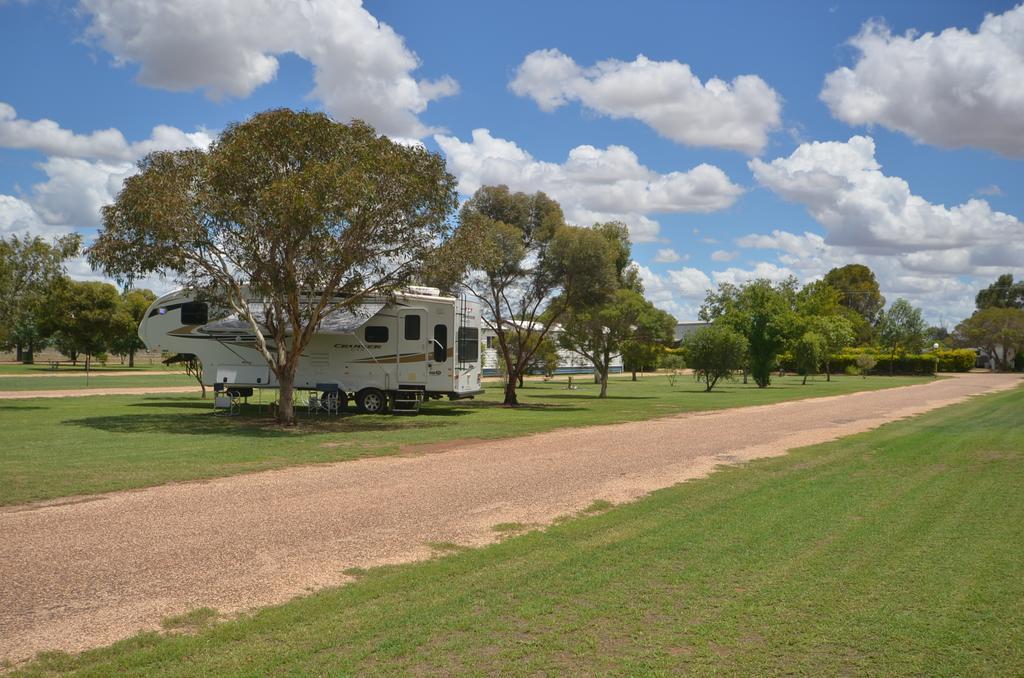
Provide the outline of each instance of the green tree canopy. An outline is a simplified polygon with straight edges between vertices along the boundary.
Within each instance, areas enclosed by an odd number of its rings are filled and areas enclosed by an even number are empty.
[[[111,351],[122,356],[127,355],[129,360],[129,367],[134,367],[135,353],[146,348],[138,334],[138,328],[145,315],[146,311],[157,297],[151,290],[135,288],[124,292],[121,296],[121,302],[118,315],[117,331],[111,346]]]
[[[794,343],[793,354],[797,369],[803,376],[803,384],[806,385],[807,377],[818,373],[826,354],[825,342],[822,336],[814,332],[809,331],[801,335]]]
[[[47,337],[43,327],[43,321],[48,312],[43,302],[58,283],[66,278],[65,261],[78,253],[82,239],[77,234],[60,237],[48,242],[38,236],[14,235],[0,240],[0,346],[16,348],[19,359],[31,364],[35,349],[42,346]]]
[[[980,310],[990,308],[1024,308],[1024,280],[1015,283],[1013,275],[1009,273],[999,276],[996,281],[983,290],[979,291],[976,297],[976,307]]]
[[[46,333],[59,335],[63,352],[71,357],[80,353],[85,354],[87,367],[92,357],[110,350],[123,326],[119,317],[121,310],[121,298],[116,288],[108,283],[65,280],[54,286],[46,301],[49,310],[43,323]]]
[[[388,295],[423,277],[424,264],[439,265],[434,255],[449,241],[452,227],[449,218],[457,204],[456,183],[441,157],[424,149],[394,143],[359,120],[343,125],[320,113],[279,109],[258,114],[244,122],[229,125],[209,148],[153,153],[139,163],[140,173],[128,179],[114,204],[103,208],[104,226],[89,253],[91,263],[116,279],[129,281],[148,272],[172,272],[183,285],[219,301],[249,323],[256,337],[256,345],[279,382],[279,422],[294,423],[292,392],[300,355],[327,314],[356,307],[370,296]],[[263,303],[263,319],[257,321],[248,302],[253,297]]]
[[[840,293],[839,303],[863,318],[867,325],[874,325],[885,305],[885,298],[881,295],[879,286],[874,273],[867,266],[860,264],[849,264],[839,268],[834,268],[825,275],[824,281]]]
[[[793,307],[796,299],[795,280],[788,280],[775,285],[763,278],[738,286],[724,284],[716,291],[709,292],[701,312],[701,317],[732,328],[746,339],[748,346],[747,358],[750,372],[760,389],[770,385],[771,371],[776,367],[778,354],[784,350],[797,327],[797,317]]]
[[[741,366],[748,349],[748,343],[744,336],[727,325],[714,324],[699,329],[688,335],[683,343],[686,353],[686,362],[694,371],[695,379],[705,382],[705,391],[710,392],[720,379],[729,379]]]
[[[646,300],[635,267],[631,266],[631,247],[626,226],[618,221],[594,225],[591,230],[605,238],[615,272],[615,291],[604,297],[595,297],[588,303],[579,303],[568,306],[560,322],[559,345],[591,362],[597,379],[601,385],[599,397],[606,397],[611,360],[622,354],[623,359],[656,361],[661,346],[672,341],[675,319]],[[635,370],[637,362],[631,362]]]
[[[498,351],[508,370],[504,403],[509,406],[518,404],[516,393],[517,383],[552,328],[570,307],[591,305],[607,298],[617,286],[616,264],[619,254],[605,232],[566,225],[559,204],[543,193],[513,193],[505,186],[484,186],[461,208],[459,229],[471,229],[476,247],[468,261],[471,270],[463,284],[482,304],[484,321],[496,335]]]
[[[837,315],[819,315],[811,316],[806,324],[809,330],[818,336],[822,342],[822,363],[825,368],[827,380],[830,381],[831,373],[831,361],[833,356],[855,342],[855,336],[852,323],[845,316],[836,314]]]
[[[884,347],[890,352],[890,373],[895,374],[895,360],[897,355],[904,355],[908,353],[917,353],[921,351],[925,340],[925,330],[926,326],[920,309],[913,307],[906,299],[898,298],[889,309],[881,314],[878,325],[878,336]]]
[[[1015,355],[1024,351],[1024,310],[1013,308],[1003,308],[993,306],[976,311],[972,316],[959,324],[955,331],[958,342],[962,345],[974,348],[984,348],[992,360],[993,369],[1008,370],[1012,369]]]

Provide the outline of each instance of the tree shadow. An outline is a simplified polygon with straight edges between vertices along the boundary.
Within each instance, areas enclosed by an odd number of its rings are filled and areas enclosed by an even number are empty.
[[[570,393],[546,394],[543,398],[560,399],[577,399],[610,400],[646,400],[659,399],[655,396],[639,396],[617,395],[607,395],[602,399],[596,391],[591,393]]]
[[[43,410],[50,409],[45,407],[37,405],[28,405],[6,404],[0,405],[0,410],[24,411],[31,410]]]
[[[204,409],[213,411],[213,403],[212,399],[202,400],[167,400],[147,399],[140,402],[129,403],[128,407],[139,408],[163,408],[186,409]]]
[[[242,419],[233,417],[216,416],[211,413],[204,415],[180,414],[152,414],[134,413],[126,415],[99,416],[65,420],[62,424],[90,428],[110,433],[121,434],[221,435],[263,438],[286,438],[294,436],[293,432],[280,428],[271,427],[269,418],[265,425],[246,418]]]
[[[551,411],[564,412],[585,411],[585,408],[571,406],[559,404],[521,402],[513,407],[505,406],[502,402],[494,401],[480,401],[482,402],[469,403],[459,406],[472,410],[495,409],[505,409],[535,411]],[[544,398],[549,397],[545,395]]]
[[[117,434],[205,435],[281,439],[326,433],[353,433],[421,429],[448,426],[445,420],[468,414],[455,408],[423,408],[417,416],[409,417],[361,414],[353,411],[336,414],[314,414],[296,410],[297,425],[293,427],[282,427],[259,405],[243,406],[238,415],[213,414],[211,403],[177,403],[165,401],[154,403],[136,403],[137,407],[180,408],[211,410],[204,413],[194,412],[162,413],[134,413],[123,415],[98,416],[64,420],[64,425],[81,426]]]

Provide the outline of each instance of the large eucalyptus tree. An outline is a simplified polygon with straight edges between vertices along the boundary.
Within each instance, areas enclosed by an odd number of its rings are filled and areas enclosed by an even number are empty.
[[[128,179],[114,204],[103,208],[104,227],[88,252],[90,263],[122,281],[155,271],[173,274],[184,285],[223,303],[251,325],[258,348],[279,382],[279,418],[282,424],[294,424],[293,385],[300,355],[325,316],[344,309],[354,309],[370,296],[387,295],[424,276],[424,267],[463,266],[464,262],[446,247],[452,228],[449,218],[457,205],[456,181],[447,171],[443,158],[423,148],[396,144],[362,122],[339,123],[320,113],[278,109],[257,114],[245,122],[228,126],[209,148],[153,153],[140,162],[138,174]],[[251,299],[260,300],[262,308],[254,308]]]

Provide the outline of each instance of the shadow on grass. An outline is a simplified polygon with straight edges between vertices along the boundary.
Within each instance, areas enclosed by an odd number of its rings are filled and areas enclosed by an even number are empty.
[[[546,399],[578,399],[611,400],[646,400],[659,399],[655,396],[639,396],[617,395],[606,395],[605,398],[599,398],[599,392],[595,391],[593,392],[546,394],[542,397]]]
[[[26,405],[8,404],[0,405],[0,410],[24,411],[29,410],[43,410],[50,409],[45,407],[36,405]]]
[[[559,404],[537,403],[521,402],[517,405],[509,407],[498,401],[481,401],[462,404],[459,407],[469,410],[496,409],[502,409],[532,411],[564,412],[585,411],[587,408],[575,407]],[[534,396],[540,398],[546,398],[551,396]],[[427,411],[421,409],[421,413]]]
[[[142,401],[129,404],[128,407],[149,408],[201,409],[213,411],[213,399],[201,400],[188,400],[184,399],[178,400],[167,400],[145,399]]]
[[[66,425],[86,427],[111,433],[137,434],[141,433],[183,435],[215,435],[260,438],[290,438],[327,433],[380,432],[445,427],[445,419],[470,413],[452,408],[421,410],[420,416],[408,418],[380,415],[364,415],[351,412],[338,415],[310,415],[304,412],[297,412],[297,426],[282,428],[265,412],[250,406],[236,416],[216,416],[212,411],[204,413],[142,413],[69,419],[61,422]],[[171,403],[158,403],[157,407],[171,407]]]

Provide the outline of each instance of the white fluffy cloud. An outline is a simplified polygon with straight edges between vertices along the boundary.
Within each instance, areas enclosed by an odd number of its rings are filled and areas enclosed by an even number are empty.
[[[658,173],[641,164],[635,153],[625,146],[610,146],[603,150],[584,144],[571,150],[564,163],[538,161],[512,141],[494,137],[484,128],[472,132],[472,141],[465,142],[455,137],[436,135],[435,140],[446,156],[449,168],[458,178],[461,193],[470,194],[483,185],[505,184],[514,190],[529,192],[541,190],[558,200],[570,221],[586,225],[599,221],[618,220],[627,223],[634,242],[648,242],[657,240],[660,225],[648,215],[660,213],[711,212],[730,207],[743,191],[718,167],[702,163],[686,172]]]
[[[1024,272],[1024,224],[1016,216],[993,210],[986,200],[972,199],[960,205],[933,204],[913,193],[905,179],[885,175],[874,156],[874,143],[870,137],[855,136],[847,142],[804,143],[789,156],[766,163],[756,159],[749,163],[757,181],[787,200],[801,203],[827,233],[826,237],[813,233],[796,234],[782,230],[738,238],[740,247],[778,250],[778,261],[805,279],[821,276],[832,267],[861,262],[876,272],[883,292],[890,300],[902,295],[921,306],[933,321],[961,317],[969,313],[975,291],[1003,271]]]
[[[821,97],[836,117],[852,125],[878,124],[905,133],[915,140],[943,147],[976,146],[1018,158],[1024,155],[1024,4],[1002,14],[986,16],[977,32],[953,27],[938,33],[893,35],[884,24],[869,21],[850,42],[861,53],[853,68],[840,68],[827,76]]]
[[[759,153],[766,146],[768,133],[780,127],[781,97],[757,75],[740,75],[730,83],[714,77],[703,83],[686,64],[675,61],[653,61],[641,55],[631,62],[609,59],[585,69],[556,48],[531,52],[520,65],[509,86],[515,94],[532,98],[543,111],[550,112],[575,99],[592,111],[615,118],[634,118],[644,122],[664,137],[683,144],[731,149],[751,154]]]
[[[53,225],[71,225],[85,228],[98,226],[101,220],[101,207],[113,202],[124,180],[136,171],[132,163],[111,163],[71,158],[52,157],[37,166],[48,176],[47,181],[33,185],[31,201],[43,222]]]
[[[689,259],[689,255],[683,257],[675,250],[671,248],[664,248],[658,250],[654,259],[654,263],[675,263]]]
[[[736,259],[739,255],[739,253],[735,251],[719,250],[715,250],[710,256],[711,260],[717,262],[727,262]]]
[[[113,128],[84,134],[68,130],[51,120],[28,120],[19,118],[14,108],[0,101],[0,147],[38,151],[50,156],[35,166],[47,176],[45,181],[34,184],[29,195],[20,197],[0,195],[0,232],[62,233],[75,228],[92,228],[100,223],[100,207],[113,201],[125,178],[136,172],[134,162],[150,152],[208,146],[213,138],[204,129],[189,133],[171,126],[161,125],[154,127],[148,138],[130,143],[119,130]]]
[[[67,231],[65,229],[55,228],[43,222],[38,214],[31,204],[17,197],[13,196],[0,194],[0,239],[15,234],[31,233],[35,235],[56,235]]]
[[[855,263],[867,265],[876,273],[883,294],[890,302],[902,296],[923,309],[930,322],[954,323],[971,313],[976,291],[991,282],[998,274],[1006,272],[1023,273],[1024,251],[1010,246],[1005,267],[977,264],[977,252],[965,247],[946,250],[923,250],[904,254],[865,252],[857,248],[831,245],[820,235],[809,232],[798,234],[776,229],[769,234],[752,234],[737,239],[736,244],[743,248],[774,250],[780,265],[794,272],[802,281],[818,279],[833,268]]]
[[[49,119],[29,120],[19,118],[14,107],[4,102],[0,102],[0,147],[33,150],[49,155],[70,158],[95,159],[111,162],[132,161],[154,150],[175,150],[193,147],[206,147],[212,139],[205,130],[188,133],[174,127],[163,125],[156,126],[148,139],[130,144],[119,130],[112,128],[81,134],[62,128],[59,124]]]
[[[768,163],[755,159],[748,163],[758,182],[787,200],[799,203],[828,231],[828,242],[834,245],[855,247],[862,251],[895,254],[1002,243],[1020,239],[1024,226],[1015,216],[993,210],[986,200],[974,199],[952,207],[930,203],[920,196],[912,194],[908,183],[900,177],[885,176],[874,156],[875,146],[871,137],[855,136],[846,142],[817,142],[801,144],[788,158],[778,158]]]
[[[759,279],[766,279],[776,283],[781,282],[794,275],[794,271],[787,267],[782,267],[769,262],[759,262],[749,269],[744,269],[736,267],[731,267],[722,271],[716,271],[711,274],[717,286],[724,283],[738,285]]]
[[[411,74],[420,66],[417,56],[405,46],[403,38],[364,9],[359,0],[254,0],[245,3],[228,0],[82,0],[81,7],[92,19],[87,33],[121,63],[138,63],[140,83],[176,91],[203,89],[211,98],[245,97],[277,76],[278,54],[293,53],[313,64],[315,86],[312,94],[338,119],[362,118],[389,135],[418,138],[432,131],[417,118],[431,101],[457,93],[458,84],[448,76],[432,81],[415,79]]]
[[[704,298],[707,290],[713,287],[711,279],[701,270],[690,267],[669,271],[664,274],[659,274],[644,266],[635,263],[645,290],[645,296],[658,307],[673,314],[679,320],[691,320],[696,318],[700,305]]]

